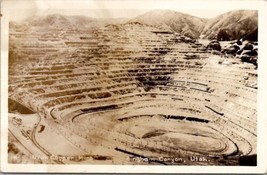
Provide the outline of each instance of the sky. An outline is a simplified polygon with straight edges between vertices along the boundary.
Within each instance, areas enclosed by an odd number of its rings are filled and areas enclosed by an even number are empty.
[[[232,10],[247,9],[251,9],[256,8],[253,4],[244,3],[246,0],[241,0],[244,2],[242,3],[238,0],[178,0],[108,0],[48,0],[44,1],[40,0],[22,0],[18,1],[14,0],[4,0],[3,9],[9,14],[10,20],[22,20],[30,16],[37,15],[57,14],[70,15],[81,15],[98,18],[133,18],[148,11],[157,9],[164,10],[172,10],[188,14],[199,17],[206,18],[212,18]]]

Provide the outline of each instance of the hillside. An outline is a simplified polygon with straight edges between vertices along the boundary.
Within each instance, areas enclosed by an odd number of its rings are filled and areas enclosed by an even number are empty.
[[[19,22],[11,22],[11,28],[16,26],[19,27],[23,28],[32,27],[41,27],[58,28],[62,29],[63,28],[78,28],[82,29],[91,28],[97,28],[102,27],[108,24],[115,24],[122,23],[126,21],[126,19],[122,18],[114,19],[94,18],[89,17],[85,16],[67,16],[59,14],[50,14],[52,15],[42,16],[33,16]]]
[[[133,19],[131,19],[131,21],[135,21],[159,27],[163,27],[163,28],[171,30],[175,32],[181,33],[183,35],[193,38],[197,38],[199,37],[201,32],[205,25],[206,21],[206,19],[204,19],[196,17],[190,15],[169,10],[154,10],[149,12],[148,12],[137,17]]]
[[[235,11],[231,11],[218,16],[212,19],[208,20],[202,32],[202,38],[207,39],[229,40],[239,39],[240,38],[254,31],[258,28],[258,24],[257,26],[258,20],[257,11],[247,10],[239,10]]]
[[[66,16],[58,14],[54,14],[41,17],[42,16],[38,16],[30,17],[23,21],[10,23],[11,28],[15,27],[20,28],[24,30],[32,26],[34,27],[57,28],[63,29],[64,28],[76,28],[80,29],[97,28],[103,27],[109,24],[120,24],[127,23],[136,22],[148,25],[170,31],[179,33],[185,36],[196,39],[200,38],[214,40],[212,39],[223,40],[234,40],[246,37],[247,38],[252,38],[252,40],[257,40],[258,19],[257,12],[258,11],[244,10],[231,11],[223,14],[211,19],[205,19],[174,11],[168,10],[153,10],[138,16],[132,19],[120,18],[116,19],[93,18],[85,16]],[[247,35],[251,35],[250,37]]]

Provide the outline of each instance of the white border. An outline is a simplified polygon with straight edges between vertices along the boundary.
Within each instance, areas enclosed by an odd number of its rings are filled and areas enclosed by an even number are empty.
[[[235,173],[266,173],[267,171],[267,116],[266,108],[267,102],[267,85],[265,81],[267,73],[267,54],[264,52],[267,47],[266,19],[267,15],[267,1],[247,0],[189,0],[185,1],[177,0],[119,0],[64,0],[66,1],[58,0],[5,0],[1,2],[1,12],[3,15],[1,18],[1,171],[6,172],[65,172],[72,173],[76,172],[113,173],[177,173]],[[258,71],[258,128],[258,138],[257,147],[258,165],[254,167],[238,166],[154,166],[156,165],[150,166],[149,165],[143,166],[136,165],[132,166],[124,165],[39,165],[7,164],[7,157],[8,114],[7,110],[8,88],[8,22],[12,17],[12,11],[23,9],[23,10],[32,9],[40,10],[53,9],[78,9],[82,7],[90,9],[173,9],[175,6],[178,9],[236,9],[251,9],[258,10],[259,18],[259,57],[258,62],[259,66]]]

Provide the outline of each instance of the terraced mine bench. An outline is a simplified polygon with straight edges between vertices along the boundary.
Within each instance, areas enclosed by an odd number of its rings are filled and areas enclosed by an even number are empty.
[[[237,164],[240,156],[256,154],[257,150],[256,142],[257,134],[257,107],[256,102],[257,88],[248,86],[248,83],[252,84],[257,81],[257,71],[252,64],[246,64],[236,61],[236,64],[220,64],[224,58],[207,51],[202,45],[178,34],[138,23],[129,23],[120,25],[110,25],[97,30],[83,31],[67,29],[56,35],[58,40],[55,45],[49,42],[51,33],[38,35],[30,33],[26,35],[22,32],[11,33],[10,44],[10,52],[14,47],[25,52],[16,53],[16,57],[10,55],[9,80],[9,98],[26,106],[40,115],[41,119],[36,128],[42,127],[42,132],[35,133],[36,141],[42,144],[42,148],[55,155],[70,154],[71,156],[86,155],[89,159],[82,160],[78,163],[116,164],[138,164],[127,160],[128,156],[139,156],[143,158],[160,157],[180,157],[178,162],[168,162],[151,160],[147,162],[137,162],[141,164],[156,164],[201,165],[205,164],[224,165],[226,160],[231,165]],[[49,45],[45,48],[32,46],[26,50],[21,43],[39,39],[40,43]],[[53,147],[46,145],[43,138],[49,139],[48,135],[58,138],[66,148],[61,148],[52,140]],[[207,157],[207,162],[191,161],[190,157],[203,156]],[[60,163],[76,163],[75,161],[65,160]]]

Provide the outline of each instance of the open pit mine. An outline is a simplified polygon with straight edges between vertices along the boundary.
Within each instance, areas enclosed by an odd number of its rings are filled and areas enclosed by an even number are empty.
[[[59,28],[53,27],[10,28],[9,43],[9,87],[8,91],[9,103],[9,128],[8,157],[9,163],[60,164],[162,165],[242,165],[243,159],[253,160],[257,154],[257,68],[254,64],[249,63],[228,54],[219,53],[201,44],[196,40],[166,29],[136,22],[129,22],[121,24],[109,24],[98,28],[84,29],[69,27]]]

